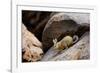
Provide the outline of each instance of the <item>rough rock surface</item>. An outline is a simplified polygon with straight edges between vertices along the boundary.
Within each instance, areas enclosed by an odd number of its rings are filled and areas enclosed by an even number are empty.
[[[23,51],[22,58],[23,62],[24,60],[27,61],[36,61],[41,59],[43,54],[42,48],[42,44],[41,43],[32,33],[28,31],[24,24],[22,24],[22,53]]]
[[[83,60],[88,59],[90,59],[90,36],[89,32],[86,32],[80,39],[79,41],[68,49],[62,50],[64,51],[59,52],[59,50],[55,50],[54,47],[51,47],[50,50],[47,51],[47,52],[42,59],[42,61],[57,61],[61,60],[59,61],[70,60],[78,60],[85,59]]]

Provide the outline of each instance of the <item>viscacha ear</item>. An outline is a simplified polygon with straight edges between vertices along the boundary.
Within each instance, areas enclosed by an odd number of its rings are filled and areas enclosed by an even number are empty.
[[[57,39],[53,39],[53,43],[56,44],[57,43]]]

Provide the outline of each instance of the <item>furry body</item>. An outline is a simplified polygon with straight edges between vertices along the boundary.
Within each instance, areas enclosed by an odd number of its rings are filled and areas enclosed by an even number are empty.
[[[55,49],[64,50],[65,48],[69,48],[70,46],[78,41],[78,37],[76,36],[73,37],[69,36],[65,36],[61,41],[57,42],[57,39],[54,39],[53,41]],[[76,39],[74,42],[75,37]]]

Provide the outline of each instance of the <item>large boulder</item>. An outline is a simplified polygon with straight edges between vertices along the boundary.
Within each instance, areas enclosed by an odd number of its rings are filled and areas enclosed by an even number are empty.
[[[30,61],[34,61],[32,62],[40,60],[42,58],[43,54],[42,47],[42,43],[33,35],[35,34],[33,34],[27,30],[27,29],[23,23],[22,26],[22,60],[23,62],[28,61],[26,62]]]
[[[78,35],[76,36],[81,37],[83,33],[86,33],[84,32],[89,31],[89,23],[90,25],[89,18],[89,14],[87,13],[57,13],[53,15],[48,22],[45,27],[42,35],[42,40],[44,52],[46,52],[52,45],[53,47],[53,41],[52,43],[53,39],[54,39],[56,38],[59,42],[64,36],[69,35],[73,37],[74,35]]]

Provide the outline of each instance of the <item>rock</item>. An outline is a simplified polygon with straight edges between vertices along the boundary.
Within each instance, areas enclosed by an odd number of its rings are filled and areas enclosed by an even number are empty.
[[[23,60],[28,61],[34,61],[32,62],[40,60],[42,58],[43,54],[42,48],[42,44],[32,33],[28,31],[24,24],[22,24],[22,54],[23,52],[22,57],[22,61],[25,61]]]
[[[33,33],[41,42],[42,37],[42,33],[45,26],[50,17],[51,12],[47,12],[35,11],[31,11],[23,10],[22,13],[22,21],[30,32]]]
[[[56,38],[59,42],[64,36],[69,35],[73,37],[75,34],[79,36],[80,37],[87,31],[89,31],[89,23],[90,25],[89,18],[89,14],[87,13],[57,13],[53,15],[48,22],[45,27],[43,31],[42,38],[42,40],[44,52],[48,51],[48,50],[52,45],[53,47],[53,43],[52,40]]]
[[[64,51],[59,52],[59,50],[54,50],[56,49],[52,46],[47,52],[41,60],[42,61],[58,61],[71,60],[85,60],[90,59],[90,36],[89,32],[87,32],[83,35],[82,36],[78,42],[72,46],[67,49],[63,50]]]

